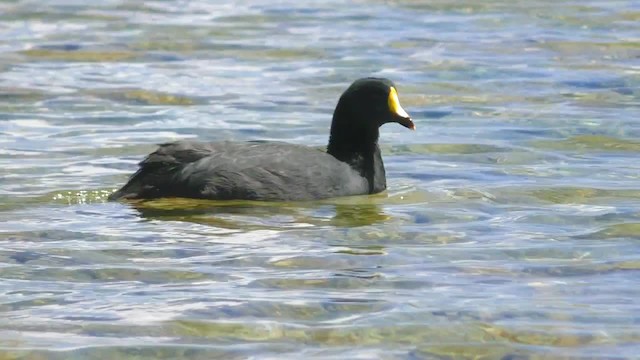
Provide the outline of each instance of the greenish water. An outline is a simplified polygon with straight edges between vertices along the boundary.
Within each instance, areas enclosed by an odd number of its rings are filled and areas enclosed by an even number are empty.
[[[324,1],[196,1],[102,2],[17,0],[0,2],[0,359],[198,359],[227,358],[442,359],[637,358],[640,348],[640,6],[634,1]],[[352,80],[369,75],[389,77],[397,83],[404,108],[416,119],[417,132],[387,124],[381,138],[389,188],[384,194],[304,203],[211,202],[173,199],[131,204],[105,202],[108,194],[123,183],[141,158],[161,142],[189,138],[213,141],[271,139],[323,147],[336,98]]]

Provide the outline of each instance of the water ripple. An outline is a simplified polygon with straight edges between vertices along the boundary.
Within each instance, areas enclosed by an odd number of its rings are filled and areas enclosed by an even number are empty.
[[[155,359],[336,358],[635,358],[640,351],[638,288],[640,221],[638,93],[640,11],[626,1],[447,1],[273,2],[148,1],[143,3],[104,1],[89,5],[73,0],[48,2],[21,0],[0,3],[0,315],[0,358],[144,358]],[[156,144],[179,139],[234,140],[269,139],[325,147],[332,110],[339,94],[355,77],[387,76],[395,81],[405,108],[414,116],[418,132],[385,125],[381,140],[390,189],[384,194],[302,203],[214,202],[178,199],[112,204],[105,200]]]

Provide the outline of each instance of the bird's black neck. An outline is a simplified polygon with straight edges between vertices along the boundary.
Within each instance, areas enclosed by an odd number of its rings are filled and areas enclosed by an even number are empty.
[[[350,116],[339,103],[335,110],[330,135],[327,152],[339,160],[347,163],[362,176],[367,179],[369,186],[369,193],[376,193],[386,189],[386,184],[385,171],[378,143],[379,131],[377,126],[368,126],[366,119],[356,119]]]

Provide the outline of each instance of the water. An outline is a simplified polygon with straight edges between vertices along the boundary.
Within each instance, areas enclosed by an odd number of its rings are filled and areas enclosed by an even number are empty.
[[[448,358],[634,358],[640,354],[640,125],[640,6],[635,1],[353,1],[151,1],[147,2],[62,0],[53,2],[20,0],[0,2],[0,359],[51,359],[372,358],[397,359]],[[339,95],[352,80],[369,75],[389,77],[397,83],[402,104],[416,120],[417,132],[386,124],[381,137],[389,188],[384,194],[307,203],[266,203],[159,200],[142,204],[109,203],[105,197],[124,182],[139,160],[158,143],[180,139],[223,140],[271,139],[318,146],[326,144],[331,113]]]

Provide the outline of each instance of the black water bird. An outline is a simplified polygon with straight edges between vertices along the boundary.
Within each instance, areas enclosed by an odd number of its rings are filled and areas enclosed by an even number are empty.
[[[410,117],[400,105],[396,88],[391,80],[380,78],[364,78],[356,81],[342,94],[334,111],[329,140],[326,152],[310,147],[280,142],[222,142],[208,143],[189,141],[180,141],[163,144],[140,163],[139,168],[122,188],[111,195],[109,200],[126,199],[148,199],[168,197],[179,197],[224,200],[240,199],[251,200],[280,201],[310,200],[343,196],[379,193],[386,189],[385,171],[378,143],[380,126],[393,121],[415,131],[415,126]]]

